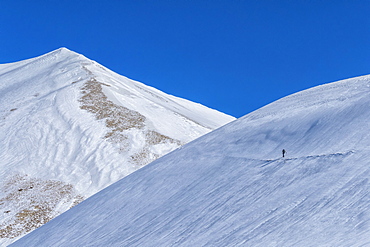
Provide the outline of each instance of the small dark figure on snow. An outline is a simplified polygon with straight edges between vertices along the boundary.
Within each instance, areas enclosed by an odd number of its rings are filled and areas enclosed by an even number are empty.
[[[286,153],[285,149],[283,149],[282,152],[283,157],[285,157],[285,153]]]

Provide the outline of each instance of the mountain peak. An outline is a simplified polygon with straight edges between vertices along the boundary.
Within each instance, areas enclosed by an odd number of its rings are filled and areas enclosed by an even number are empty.
[[[60,48],[59,48],[43,55],[40,57],[49,56],[64,57],[68,57],[73,56],[71,57],[78,56],[84,56],[67,48],[63,47]]]
[[[57,49],[53,51],[51,52],[53,53],[71,53],[75,54],[77,53],[65,47],[62,47]]]
[[[167,153],[200,136],[235,119],[230,116],[187,100],[178,98],[122,76],[75,52],[63,47],[38,57],[0,66],[0,148],[0,197],[0,206],[5,209],[4,217],[0,217],[0,246],[6,245],[27,232],[36,228],[88,197]]]

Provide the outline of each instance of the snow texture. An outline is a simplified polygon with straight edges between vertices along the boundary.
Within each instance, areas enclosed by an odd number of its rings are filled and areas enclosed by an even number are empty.
[[[370,76],[363,76],[320,86],[285,97],[220,128],[166,155],[105,189],[16,242],[11,246],[192,246],[343,246],[370,246],[370,168],[369,164],[370,156]],[[286,157],[282,159],[282,148],[287,151]]]
[[[82,199],[90,196],[163,155],[204,134],[234,119],[234,118],[196,103],[166,94],[153,88],[119,75],[83,56],[64,48],[62,48],[42,56],[14,63],[0,65],[0,207],[0,245],[8,244],[31,230],[79,203]]]

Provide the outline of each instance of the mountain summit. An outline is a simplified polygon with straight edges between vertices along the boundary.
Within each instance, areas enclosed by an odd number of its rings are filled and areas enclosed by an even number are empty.
[[[363,76],[320,86],[285,97],[216,130],[153,162],[144,168],[124,178],[89,198],[80,204],[14,243],[12,246],[208,246],[313,246],[370,246],[370,168],[369,164],[370,124],[370,76]],[[282,152],[284,148],[287,152],[283,159]]]
[[[166,94],[156,89],[119,75],[91,60],[64,47],[42,56],[18,62],[0,65],[0,204],[2,209],[0,221],[0,238],[8,243],[39,226],[107,186],[169,152],[198,137],[235,119],[234,118],[196,103]]]

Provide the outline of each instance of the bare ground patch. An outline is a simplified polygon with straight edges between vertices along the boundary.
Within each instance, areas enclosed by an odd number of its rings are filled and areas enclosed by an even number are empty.
[[[93,78],[86,82],[81,89],[82,95],[79,101],[81,104],[80,108],[94,114],[97,120],[104,120],[106,127],[110,130],[105,134],[104,138],[113,143],[118,145],[121,152],[131,153],[130,141],[128,133],[129,129],[139,129],[143,132],[145,140],[145,144],[130,156],[131,158],[131,162],[140,166],[145,165],[160,157],[161,155],[150,152],[150,147],[159,144],[167,144],[179,146],[183,144],[179,141],[152,130],[148,130],[145,125],[146,117],[138,112],[129,109],[115,104],[107,98],[102,89],[102,85],[110,86],[99,82]]]
[[[0,221],[0,238],[15,238],[35,229],[46,223],[61,213],[57,207],[63,204],[65,209],[71,208],[81,202],[84,198],[76,192],[72,185],[64,183],[60,181],[52,180],[43,180],[23,175],[15,175],[6,181],[2,186],[1,191],[5,196],[0,199],[0,204],[3,211],[1,212],[3,220]]]
[[[111,101],[107,99],[102,90],[102,84],[94,79],[87,81],[81,89],[82,93],[82,97],[79,100],[81,104],[80,108],[94,114],[97,120],[105,120],[106,127],[110,129],[108,133],[106,133],[105,138],[114,143],[125,143],[127,137],[123,133],[124,131],[132,128],[136,128],[140,129],[144,127],[145,117],[139,113],[131,110],[122,106],[118,106]],[[123,145],[124,147],[127,145]]]

